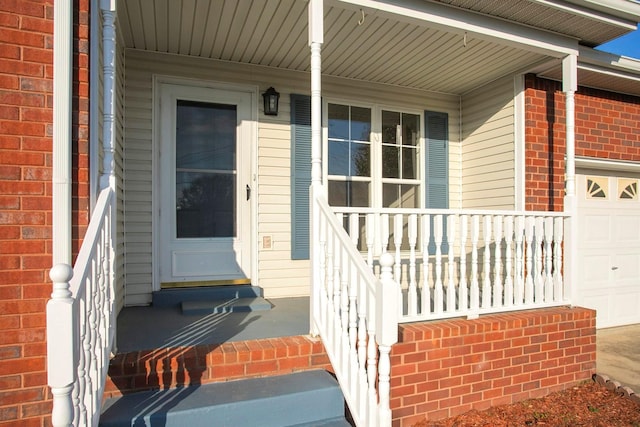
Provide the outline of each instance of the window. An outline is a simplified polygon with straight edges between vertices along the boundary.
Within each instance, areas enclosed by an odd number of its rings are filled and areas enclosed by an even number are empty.
[[[328,131],[327,156],[329,204],[336,206],[365,207],[370,205],[371,195],[370,197],[372,179],[371,170],[371,109],[367,108],[333,104],[328,104]]]
[[[420,114],[329,103],[327,107],[327,136],[326,161],[329,202],[332,206],[361,207],[384,207],[413,208],[420,207],[422,199],[420,165],[421,139],[420,135],[421,119]]]

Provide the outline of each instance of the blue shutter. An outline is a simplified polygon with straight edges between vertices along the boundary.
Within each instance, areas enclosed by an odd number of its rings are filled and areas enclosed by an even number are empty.
[[[425,138],[427,146],[426,203],[426,208],[441,208],[445,209],[449,207],[448,176],[449,155],[448,142],[448,113],[425,111]],[[428,251],[431,255],[435,253],[435,244],[433,240],[433,219],[431,222],[431,241],[429,245]],[[446,244],[446,217],[444,223],[445,233],[443,237],[444,241],[441,249],[444,252],[448,251],[448,244]]]
[[[449,208],[448,180],[448,166],[449,160],[448,151],[448,113],[425,111],[425,132],[427,148],[427,193],[426,198],[427,208]]]
[[[304,95],[291,94],[290,98],[291,124],[291,237],[291,259],[309,259],[309,230],[310,226],[309,197],[309,189],[311,182],[311,100],[310,96]]]

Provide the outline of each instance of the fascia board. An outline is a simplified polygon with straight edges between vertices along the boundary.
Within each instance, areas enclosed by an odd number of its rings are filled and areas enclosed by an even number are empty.
[[[364,0],[334,0],[333,4],[351,5],[369,12],[370,14],[384,12],[401,21],[416,24],[427,22],[432,27],[451,32],[468,33],[474,37],[554,57],[563,57],[567,55],[574,55],[578,53],[578,40],[571,37],[543,30],[506,20],[435,3],[418,0],[388,0],[384,1]]]
[[[584,1],[570,0],[566,1],[554,0],[529,0],[530,2],[535,3],[566,12],[574,14],[574,15],[616,26],[632,31],[636,29],[636,24],[640,17],[640,7],[636,6],[635,14],[623,14],[624,17],[618,16],[620,13],[615,13],[619,9],[607,8],[605,4],[606,2],[601,0],[597,3],[586,0]]]

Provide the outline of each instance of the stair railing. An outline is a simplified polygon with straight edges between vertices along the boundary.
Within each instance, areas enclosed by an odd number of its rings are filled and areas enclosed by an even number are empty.
[[[320,185],[311,189],[312,209],[312,246],[311,250],[313,282],[311,294],[311,312],[312,331],[320,335],[356,426],[391,426],[391,412],[389,404],[390,356],[391,347],[398,340],[398,311],[400,290],[392,275],[393,256],[384,253],[379,259],[381,272],[379,280],[373,273],[327,202]]]
[[[53,397],[52,426],[97,426],[101,410],[102,398],[115,331],[114,300],[114,263],[112,233],[113,211],[113,190],[107,187],[100,194],[74,267],[64,264],[57,264],[49,271],[53,284],[53,292],[47,304],[47,358],[48,381]]]

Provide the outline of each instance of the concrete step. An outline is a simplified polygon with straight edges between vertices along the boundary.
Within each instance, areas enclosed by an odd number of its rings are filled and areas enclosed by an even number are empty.
[[[288,375],[216,383],[165,390],[136,393],[105,401],[99,427],[148,426],[161,425],[165,427],[187,426],[191,427],[210,426],[230,427],[247,426],[275,427],[294,426],[350,426],[344,418],[344,402],[342,394],[336,381],[330,374],[322,370],[316,370],[295,373]]]
[[[195,315],[216,314],[238,312],[246,312],[270,310],[273,306],[268,301],[261,297],[249,297],[247,298],[239,298],[219,300],[182,301],[181,306],[182,314],[187,315]]]
[[[214,301],[229,300],[243,298],[250,298],[263,297],[263,290],[259,287],[248,285],[220,285],[216,286],[191,288],[165,289],[153,292],[152,297],[152,305],[156,307],[179,307],[183,302],[204,301]]]

